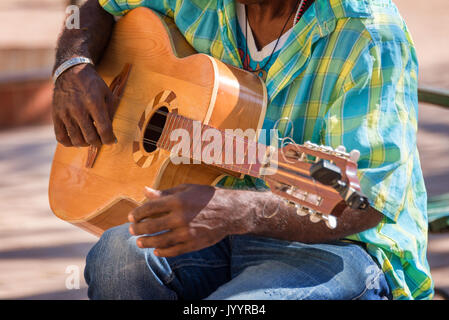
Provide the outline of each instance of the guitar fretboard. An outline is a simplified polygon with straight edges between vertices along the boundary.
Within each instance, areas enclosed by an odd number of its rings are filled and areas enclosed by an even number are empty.
[[[241,136],[231,133],[227,130],[221,130],[202,123],[174,113],[168,113],[166,122],[162,133],[157,143],[159,148],[172,152],[173,155],[191,159],[191,163],[204,163],[236,172],[249,175],[255,177],[260,177],[260,172],[268,147],[245,136]]]

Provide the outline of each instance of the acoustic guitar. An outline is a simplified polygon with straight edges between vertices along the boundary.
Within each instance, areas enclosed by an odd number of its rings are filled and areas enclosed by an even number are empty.
[[[348,153],[342,148],[335,149],[310,143],[301,145],[285,140],[282,148],[278,149],[258,143],[257,130],[261,129],[267,105],[267,94],[263,81],[254,74],[226,64],[205,54],[199,54],[188,44],[172,22],[147,8],[139,8],[131,11],[116,23],[108,47],[96,69],[117,98],[113,120],[113,129],[118,141],[115,145],[105,145],[100,147],[68,148],[58,144],[54,155],[49,186],[50,207],[56,216],[98,236],[108,229],[126,222],[129,211],[143,203],[145,199],[143,192],[145,185],[157,189],[166,189],[185,183],[214,185],[227,175],[242,177],[246,175],[264,179],[273,193],[280,195],[302,215],[308,214],[313,222],[323,221],[331,228],[336,227],[336,218],[347,205],[359,209],[368,208],[368,202],[361,192],[357,177],[356,152]],[[213,158],[220,160],[209,163],[200,157],[208,147],[203,142],[198,148],[195,144],[202,132],[216,133],[225,140]],[[181,154],[178,141],[173,141],[173,132],[187,131],[192,146],[191,150]],[[229,148],[233,150],[232,161],[225,161]],[[263,156],[249,157],[250,149]]]

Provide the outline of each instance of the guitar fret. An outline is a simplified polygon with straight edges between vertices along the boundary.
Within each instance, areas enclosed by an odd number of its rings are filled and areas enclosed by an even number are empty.
[[[193,154],[192,145],[193,141],[192,134],[193,127],[192,126],[192,122],[187,119],[182,118],[181,122],[182,122],[183,129],[187,131],[189,139],[188,152],[189,153],[188,155],[190,159],[193,159]]]
[[[167,141],[169,141],[169,137],[171,132],[169,129],[167,131],[166,128],[170,128],[172,124],[173,118],[172,119],[170,112],[167,116],[167,119],[166,124],[164,127],[164,129],[161,138],[158,142],[158,144],[160,140],[160,144],[159,147],[163,149],[167,149],[168,147],[168,145],[166,145]]]
[[[239,170],[240,172],[244,172],[244,167],[247,166],[248,166],[247,153],[247,139],[240,137],[236,136],[235,141],[236,139],[236,152],[235,150],[236,156],[236,162],[239,166]],[[238,152],[237,145],[241,145],[239,144],[243,143],[243,154],[239,154]]]
[[[175,114],[175,119],[174,124],[173,131],[175,130],[182,129],[182,125],[183,117],[177,114]],[[169,147],[171,151],[174,147],[178,142],[179,141],[170,141],[169,146]]]
[[[193,129],[192,123],[191,121],[187,121],[184,125],[186,131],[187,131],[189,139],[189,143],[188,147],[189,157],[191,159],[193,159],[193,148],[192,150],[193,144],[193,139],[192,135]],[[183,120],[184,122],[184,119]]]
[[[171,131],[169,128],[171,127],[173,120],[173,119],[171,116],[171,114],[168,114],[166,124],[164,127],[162,138],[163,139],[160,139],[161,144],[161,148],[166,149],[168,148],[167,141],[169,141],[169,137],[171,133]]]
[[[192,148],[193,156],[192,158],[195,164],[196,163],[200,163],[202,154],[202,149],[201,151],[202,143],[202,139],[201,141],[202,133],[202,127],[200,124],[199,130],[197,124],[199,123],[196,121],[192,121],[192,139],[193,137]]]
[[[226,166],[230,166],[229,169],[232,169],[232,164],[234,161],[233,157],[234,153],[234,146],[233,137],[226,133],[226,131],[223,131],[224,137],[224,142],[225,142],[222,148],[222,150],[223,148],[225,153],[224,156],[224,163]],[[231,141],[231,143],[228,142]]]
[[[214,159],[217,159],[218,161],[218,163],[215,163],[213,164],[219,167],[223,167],[223,166],[225,163],[223,157],[223,138],[221,138],[222,143],[219,151],[216,155],[215,152],[215,148],[214,151]],[[221,137],[223,137],[222,131],[218,129],[214,129],[217,130],[219,132]],[[203,125],[208,129],[212,128],[211,127],[207,125]]]

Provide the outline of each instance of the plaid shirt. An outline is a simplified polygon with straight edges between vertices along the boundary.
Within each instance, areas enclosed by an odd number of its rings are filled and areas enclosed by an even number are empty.
[[[427,219],[426,208],[427,198],[416,145],[417,119],[417,89],[418,67],[415,49],[409,32],[395,5],[389,0],[316,0],[296,25],[268,72],[266,83],[269,99],[264,128],[271,129],[279,118],[288,117],[294,125],[293,139],[298,143],[309,141],[334,147],[344,145],[348,150],[357,149],[361,152],[358,174],[363,191],[369,198],[372,206],[384,215],[380,225],[347,238],[365,243],[368,252],[377,260],[385,274],[395,299],[432,299],[433,285],[426,256],[427,244]],[[173,18],[189,43],[199,52],[205,53],[235,66],[242,67],[237,45],[237,23],[234,0],[100,0],[100,4],[113,15],[122,15],[132,8],[146,6]],[[259,182],[247,177],[242,181],[229,179],[223,184],[238,187],[245,185],[259,186]],[[285,133],[288,128],[280,128],[280,134]]]

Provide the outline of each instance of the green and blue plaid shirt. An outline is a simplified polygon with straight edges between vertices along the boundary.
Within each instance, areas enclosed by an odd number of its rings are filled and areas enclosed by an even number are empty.
[[[268,72],[266,83],[269,99],[264,128],[270,130],[278,119],[288,117],[294,124],[293,138],[298,143],[309,141],[334,147],[344,145],[348,150],[357,149],[361,152],[358,174],[363,191],[369,198],[373,207],[385,216],[379,225],[348,238],[366,243],[367,250],[379,263],[385,273],[395,299],[431,299],[433,295],[433,284],[426,258],[427,236],[426,192],[422,175],[416,143],[418,106],[417,95],[418,66],[415,49],[409,32],[395,5],[389,0],[316,0],[296,25]],[[234,0],[100,0],[100,4],[111,14],[122,15],[132,8],[146,6],[175,19],[176,24],[187,40],[198,52],[205,53],[232,65],[243,67],[237,46],[237,21]],[[257,187],[260,182],[247,178],[242,181],[229,179],[223,184],[238,187],[250,183]]]

